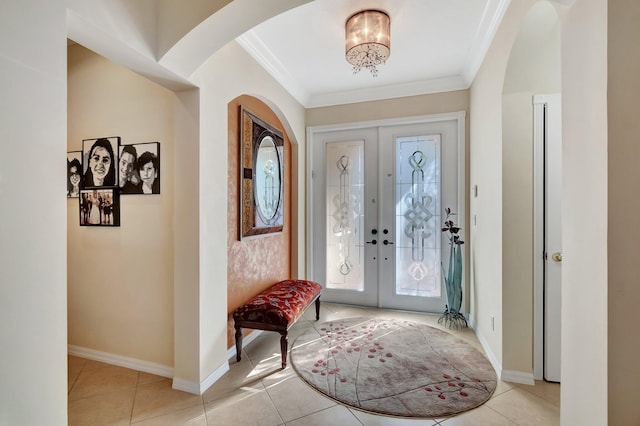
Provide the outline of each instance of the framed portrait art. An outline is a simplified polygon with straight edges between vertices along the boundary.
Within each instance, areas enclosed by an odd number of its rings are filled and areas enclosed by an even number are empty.
[[[80,189],[79,206],[80,226],[87,226],[120,227],[120,208],[119,189],[117,188],[87,189]]]
[[[83,173],[81,187],[84,189],[106,187],[113,187],[118,185],[118,173],[117,169],[118,161],[118,150],[120,143],[120,137],[103,137],[105,138],[87,139],[83,140]]]
[[[241,119],[240,132],[240,239],[248,238],[281,232],[284,224],[284,145],[283,132],[270,125],[241,106],[240,113]]]
[[[83,171],[82,166],[82,151],[73,151],[67,153],[67,198],[78,198],[80,189],[82,174]]]
[[[120,190],[122,194],[160,194],[160,142],[148,142],[135,144],[121,145],[119,149],[119,162],[118,166],[119,176],[118,178]]]

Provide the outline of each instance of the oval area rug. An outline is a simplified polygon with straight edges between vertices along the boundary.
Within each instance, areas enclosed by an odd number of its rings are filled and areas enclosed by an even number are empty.
[[[397,319],[373,318],[350,318],[315,325],[296,339],[291,351],[291,361],[295,370],[302,379],[319,391],[337,401],[361,410],[392,416],[430,418],[451,416],[476,407],[487,401],[496,388],[496,375],[490,363],[483,354],[471,345],[449,333],[423,324]]]

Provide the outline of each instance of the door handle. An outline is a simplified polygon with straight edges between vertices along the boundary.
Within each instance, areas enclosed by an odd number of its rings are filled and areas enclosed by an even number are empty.
[[[558,252],[556,252],[552,254],[552,260],[554,260],[556,262],[561,262],[562,260],[562,254]]]
[[[373,239],[372,241],[365,242],[368,244],[376,245],[377,244],[377,240]]]
[[[393,245],[394,243],[385,239],[383,242],[384,245]]]

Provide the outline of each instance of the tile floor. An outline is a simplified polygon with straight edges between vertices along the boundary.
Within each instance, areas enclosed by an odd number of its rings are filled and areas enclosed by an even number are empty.
[[[290,365],[284,370],[280,369],[279,334],[264,332],[244,348],[242,362],[230,361],[230,371],[202,395],[194,395],[172,389],[170,379],[69,355],[68,413],[70,425],[170,425],[225,426],[229,425],[274,426],[330,425],[351,426],[405,426],[526,425],[547,426],[559,424],[560,386],[538,381],[535,386],[519,385],[500,381],[492,398],[482,406],[458,416],[445,419],[413,420],[373,415],[349,408],[321,395],[299,379]],[[345,306],[325,303],[322,307],[320,321],[359,316],[396,316],[438,327],[437,316]],[[313,323],[314,310],[310,309],[294,326],[290,332],[290,344]],[[472,329],[450,331],[482,350]]]

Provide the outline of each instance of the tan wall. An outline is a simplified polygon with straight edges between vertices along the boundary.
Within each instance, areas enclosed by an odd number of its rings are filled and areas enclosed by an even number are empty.
[[[503,369],[531,374],[533,366],[533,255],[533,95],[560,93],[560,31],[558,14],[549,2],[537,2],[527,13],[519,30],[510,53],[504,81],[502,105],[503,155],[502,167],[503,179],[503,263],[502,267],[503,283],[503,316],[509,319],[503,323]]]
[[[636,331],[638,304],[640,297],[640,265],[638,258],[640,251],[640,228],[637,224],[640,207],[640,169],[637,164],[640,157],[640,126],[638,100],[640,96],[640,49],[637,44],[640,39],[640,2],[632,0],[622,1],[609,1],[608,10],[608,156],[608,192],[608,312],[608,381],[609,425],[640,425],[640,406],[637,402],[637,384],[640,379],[640,365],[637,361],[637,356],[640,351],[640,333]]]
[[[228,195],[227,218],[228,227],[227,242],[228,246],[227,273],[228,284],[227,297],[227,306],[229,317],[227,329],[227,348],[234,345],[234,325],[231,315],[235,309],[263,290],[278,281],[291,278],[291,144],[289,138],[275,113],[263,102],[253,97],[244,95],[235,99],[228,105],[228,116],[229,120],[228,133],[229,146],[228,155]],[[275,128],[283,131],[285,156],[284,163],[284,225],[281,233],[243,240],[239,239],[239,201],[240,128],[239,119],[241,106],[245,108]]]
[[[82,139],[106,136],[121,136],[121,143],[160,142],[161,195],[121,195],[121,226],[113,228],[79,227],[78,199],[67,199],[68,331],[68,344],[172,367],[174,362],[173,331],[173,165],[173,114],[175,97],[173,93],[115,64],[79,45],[73,45],[68,50],[68,151],[82,150]]]

